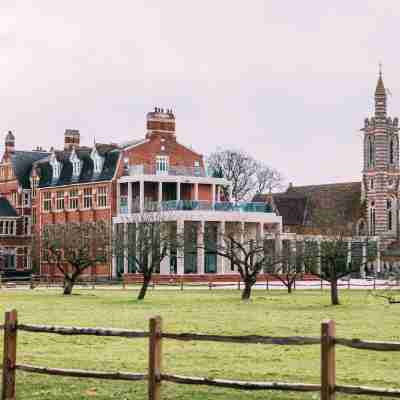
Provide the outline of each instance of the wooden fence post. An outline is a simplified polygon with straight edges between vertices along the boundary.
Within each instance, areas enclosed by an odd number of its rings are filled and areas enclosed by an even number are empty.
[[[336,329],[335,321],[331,320],[322,322],[321,327],[321,400],[335,400],[336,373],[335,341]]]
[[[149,341],[149,356],[148,379],[148,388],[149,400],[160,400],[161,380],[162,352],[162,320],[160,316],[155,317],[150,319],[149,328],[150,332]]]
[[[17,331],[17,310],[12,310],[5,313],[4,334],[4,343],[3,364],[2,387],[2,393],[1,400],[16,400],[16,374],[15,370],[16,360]]]
[[[321,277],[320,285],[320,289],[323,290],[323,280]]]

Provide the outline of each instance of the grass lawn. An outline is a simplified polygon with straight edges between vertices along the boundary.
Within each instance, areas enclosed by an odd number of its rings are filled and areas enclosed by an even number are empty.
[[[337,335],[341,337],[400,341],[400,305],[388,305],[362,291],[341,291],[342,306],[330,307],[327,291],[298,291],[290,295],[278,290],[270,292],[255,290],[251,302],[242,304],[238,290],[191,290],[177,291],[157,289],[149,292],[144,302],[138,303],[135,299],[136,290],[76,290],[74,295],[64,298],[58,290],[37,289],[33,291],[17,290],[0,290],[0,312],[15,307],[19,313],[19,321],[26,323],[123,328],[147,330],[149,317],[159,314],[163,317],[164,330],[171,332],[192,332],[222,334],[297,335],[319,336],[320,322],[329,317],[337,321]],[[163,371],[184,375],[259,381],[282,381],[318,383],[320,367],[319,346],[301,346],[297,347],[208,343],[184,343],[165,340],[163,344]],[[18,362],[51,367],[145,372],[147,364],[147,340],[73,336],[73,337],[20,332],[18,339]],[[120,399],[146,399],[146,383],[116,382],[44,376],[17,372],[17,399]],[[386,387],[399,387],[400,354],[354,350],[337,347],[337,374],[339,383]],[[195,400],[206,399],[301,399],[320,398],[317,394],[291,394],[280,392],[249,392],[163,383],[162,398]],[[338,398],[353,398],[338,394]]]

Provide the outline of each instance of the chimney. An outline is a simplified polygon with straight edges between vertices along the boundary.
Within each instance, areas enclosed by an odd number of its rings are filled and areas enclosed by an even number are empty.
[[[13,153],[15,149],[15,137],[11,131],[8,131],[8,132],[5,139],[5,152],[8,153]]]
[[[154,111],[147,113],[146,119],[147,131],[146,138],[150,137],[156,134],[163,136],[171,136],[175,137],[175,116],[172,111],[172,109],[166,109],[155,107]]]
[[[70,150],[75,147],[77,149],[80,145],[80,134],[79,130],[66,129],[65,131],[64,138],[64,150]]]

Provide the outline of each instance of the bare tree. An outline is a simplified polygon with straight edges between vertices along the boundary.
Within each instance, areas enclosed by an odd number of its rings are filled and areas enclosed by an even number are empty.
[[[242,151],[228,149],[215,152],[210,155],[207,160],[208,166],[213,176],[218,177],[225,178],[232,183],[232,196],[235,201],[250,200],[255,194],[259,194],[267,191],[271,191],[280,187],[283,180],[282,175],[276,170],[269,167],[263,163],[254,159],[252,156]],[[229,192],[226,186],[223,190],[224,198],[229,199]]]
[[[275,257],[275,262],[267,264],[266,268],[266,272],[281,281],[287,289],[289,294],[290,294],[296,281],[301,279],[305,271],[304,256],[305,258],[304,247],[301,242],[294,241],[284,240],[282,244],[283,244],[282,252]]]
[[[41,246],[43,254],[43,259],[56,267],[63,276],[64,280],[64,295],[70,295],[77,280],[82,275],[84,271],[91,267],[109,262],[111,253],[111,234],[110,226],[107,222],[101,221],[96,222],[79,223],[71,223],[51,225],[46,225],[41,233]]]
[[[258,274],[264,271],[267,267],[271,267],[280,261],[275,258],[273,251],[266,246],[264,240],[257,238],[253,238],[240,228],[236,227],[227,230],[223,233],[217,234],[216,239],[213,235],[207,238],[207,230],[205,233],[204,243],[208,243],[213,242],[213,250],[218,256],[223,257],[238,271],[244,283],[244,288],[241,296],[242,300],[249,300],[251,296],[252,287],[256,284]],[[207,250],[205,244],[199,244],[198,247]],[[193,240],[194,244],[197,241]]]
[[[157,212],[143,212],[142,214],[138,214],[136,222],[126,224],[128,232],[124,232],[124,224],[117,224],[114,231],[113,248],[113,252],[115,256],[127,261],[130,265],[132,270],[143,275],[143,283],[137,298],[142,301],[145,297],[154,272],[159,272],[161,263],[170,252],[178,253],[178,248],[182,246],[182,239],[177,236],[175,232],[172,232],[168,223],[164,221],[161,214]]]

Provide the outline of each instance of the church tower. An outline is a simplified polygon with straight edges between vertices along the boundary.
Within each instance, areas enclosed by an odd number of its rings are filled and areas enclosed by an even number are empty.
[[[374,116],[365,119],[363,128],[364,136],[364,145],[363,188],[363,197],[366,203],[368,234],[379,236],[385,245],[398,238],[399,231],[398,214],[398,198],[400,178],[399,157],[398,118],[393,119],[387,116],[387,95],[382,76],[382,72],[380,70],[375,93],[375,103]]]

